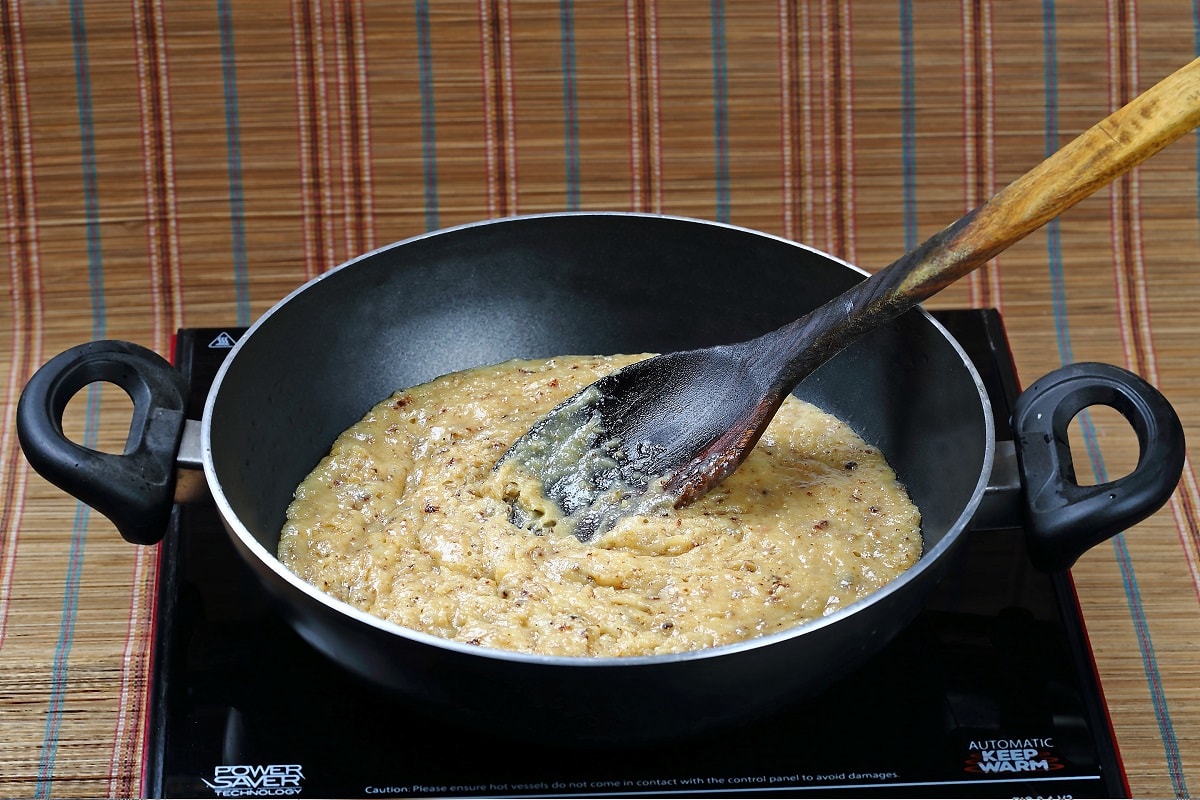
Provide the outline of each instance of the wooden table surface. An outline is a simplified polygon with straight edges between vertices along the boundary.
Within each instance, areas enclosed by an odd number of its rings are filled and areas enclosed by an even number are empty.
[[[99,338],[127,339],[165,353],[177,327],[246,325],[295,287],[352,256],[428,230],[496,216],[566,210],[639,210],[726,221],[797,239],[874,270],[955,218],[1138,92],[1195,57],[1200,23],[1193,4],[1174,0],[947,0],[747,2],[666,0],[293,1],[89,3],[18,0],[0,3],[0,152],[4,205],[2,261],[7,300],[0,315],[0,403],[0,796],[129,796],[140,792],[155,549],[126,545],[105,518],[60,493],[29,468],[15,439],[14,412],[22,387],[39,364],[66,347]],[[1199,148],[1193,133],[930,302],[931,307],[996,307],[1004,315],[1021,379],[1028,382],[1067,361],[1106,361],[1134,370],[1162,388],[1190,432],[1200,430],[1200,202]],[[1177,492],[1159,514],[1085,555],[1072,571],[1133,795],[1184,797],[1200,790],[1200,500],[1190,459]],[[1131,432],[1109,409],[1097,409],[1076,427],[1081,479],[1121,475],[1137,460]],[[80,394],[66,411],[70,436],[102,450],[122,448],[130,404],[111,385]]]

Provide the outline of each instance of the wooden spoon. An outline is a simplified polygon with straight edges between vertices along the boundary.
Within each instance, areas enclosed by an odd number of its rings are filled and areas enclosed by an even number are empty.
[[[787,394],[811,372],[868,331],[890,321],[974,269],[1200,124],[1200,59],[1196,59],[1090,129],[981,205],[884,269],[792,323],[750,341],[697,350],[662,354],[605,376],[550,412],[502,456],[496,469],[511,471],[513,521],[537,531],[557,527],[587,543],[627,514],[643,514],[668,505],[680,507],[702,495],[735,470],[756,443]],[[535,491],[517,489],[521,475],[534,478]]]

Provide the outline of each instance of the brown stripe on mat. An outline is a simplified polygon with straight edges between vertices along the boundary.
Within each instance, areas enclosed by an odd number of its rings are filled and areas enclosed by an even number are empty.
[[[175,190],[175,173],[172,150],[171,111],[163,9],[157,0],[139,0],[133,3],[133,21],[139,90],[146,199],[148,254],[151,285],[154,295],[154,319],[153,348],[165,353],[171,335],[184,321],[177,222],[178,218]]]
[[[974,208],[988,199],[995,191],[995,162],[992,21],[991,0],[970,0],[962,4],[964,94],[963,103],[964,118],[965,211]],[[968,287],[969,301],[972,306],[1001,308],[1000,274],[998,261],[994,259],[969,276]]]
[[[305,0],[294,0],[292,7],[293,48],[299,146],[300,186],[306,279],[314,277],[335,264],[336,256],[329,196],[331,177],[328,122],[324,99],[326,92],[326,70],[323,41],[323,26],[320,3],[310,3]]]
[[[518,213],[515,114],[515,91],[512,75],[511,30],[511,15],[508,0],[480,0],[479,8],[483,65],[486,161],[487,169],[487,206],[489,217],[504,216]]]
[[[142,794],[139,778],[142,766],[146,724],[148,717],[149,681],[153,620],[153,602],[158,586],[156,571],[158,547],[138,547],[135,554],[131,583],[130,610],[123,653],[120,686],[108,780],[109,797],[135,797]]]
[[[5,226],[10,283],[11,321],[11,360],[6,388],[7,407],[14,410],[20,390],[42,357],[43,312],[39,254],[39,236],[33,168],[33,156],[20,3],[0,3],[0,151],[0,160],[5,178]],[[13,423],[11,418],[3,420],[0,441],[0,556],[0,648],[5,639],[20,527],[23,515],[28,470],[23,465]]]
[[[801,241],[812,241],[811,146],[811,87],[808,46],[806,37],[808,28],[807,5],[779,0],[780,31],[779,35],[781,108],[781,138],[783,185],[782,199],[783,233],[785,237]]]
[[[1146,334],[1149,325],[1144,266],[1140,244],[1140,211],[1137,171],[1122,175],[1110,189],[1110,206],[1112,217],[1112,244],[1120,324],[1128,367],[1152,382],[1157,383],[1152,342]],[[1136,94],[1136,24],[1132,17],[1133,10],[1125,0],[1116,0],[1109,5],[1110,110],[1114,111],[1129,102]]]
[[[335,5],[333,25],[337,49],[337,65],[340,130],[343,169],[342,182],[345,248],[344,257],[348,258],[374,249],[375,241],[369,94],[364,10],[362,0],[347,0]]]
[[[631,208],[635,211],[662,212],[662,152],[660,116],[660,94],[657,31],[657,0],[628,0],[626,8],[630,127],[631,195]]]
[[[1197,592],[1197,599],[1200,600],[1200,578],[1197,574],[1197,568],[1200,564],[1200,503],[1198,503],[1198,488],[1192,463],[1190,457],[1186,459],[1183,473],[1178,489],[1172,497],[1171,505],[1175,520],[1189,564],[1194,588]]]
[[[823,62],[820,73],[824,76],[824,121],[827,158],[826,170],[829,176],[826,181],[825,214],[827,243],[824,249],[853,263],[857,263],[854,186],[853,91],[851,56],[851,13],[848,4],[826,0],[821,5],[821,35],[823,47]]]

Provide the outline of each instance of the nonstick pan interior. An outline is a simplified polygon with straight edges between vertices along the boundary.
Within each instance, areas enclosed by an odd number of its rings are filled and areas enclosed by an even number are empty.
[[[240,343],[214,387],[206,415],[217,486],[248,533],[272,554],[294,489],[344,429],[392,392],[455,370],[516,357],[541,357],[569,353],[664,352],[746,339],[783,324],[863,278],[861,272],[820,253],[778,238],[710,222],[628,214],[569,214],[493,221],[444,231],[383,248],[336,269],[298,290],[261,319]],[[886,454],[921,510],[927,551],[958,522],[990,460],[986,404],[976,375],[957,346],[923,313],[911,312],[843,352],[801,385],[797,394],[842,417]]]

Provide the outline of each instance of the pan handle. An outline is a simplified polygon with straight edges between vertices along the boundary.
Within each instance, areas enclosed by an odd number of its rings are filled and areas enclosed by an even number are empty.
[[[175,483],[175,463],[185,422],[187,392],[184,377],[159,355],[139,345],[107,339],[78,346],[57,355],[37,371],[24,388],[17,407],[18,439],[29,463],[47,480],[110,518],[126,540],[136,544],[153,544],[163,538],[172,508]],[[62,428],[63,415],[69,400],[90,383],[101,381],[117,384],[129,395],[135,406],[123,455],[98,452],[67,439]]]
[[[1086,550],[1150,516],[1166,502],[1179,484],[1186,454],[1183,428],[1175,411],[1162,394],[1135,373],[1103,363],[1076,363],[1056,370],[1028,387],[1017,399],[1013,416],[1013,431],[1024,490],[1024,521],[1031,559],[1038,568],[1049,571],[1069,568]],[[1122,414],[1135,431],[1139,446],[1138,465],[1127,475],[1099,485],[1080,486],[1077,482],[1068,439],[1068,425],[1081,410],[1094,405],[1107,405]]]

